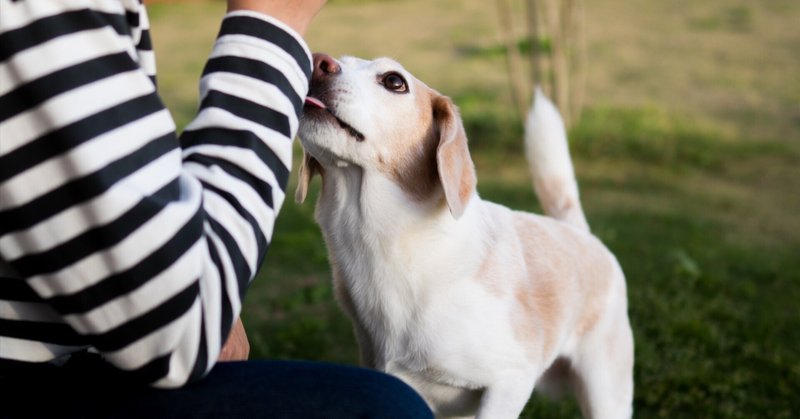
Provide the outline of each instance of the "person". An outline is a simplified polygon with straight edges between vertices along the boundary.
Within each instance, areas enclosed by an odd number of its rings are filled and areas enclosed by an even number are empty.
[[[274,223],[283,202],[291,165],[291,152],[311,74],[311,54],[302,36],[326,0],[231,0],[200,82],[200,106],[196,117],[180,135],[157,93],[155,64],[146,9],[140,0],[64,1],[0,0],[0,400],[0,417],[267,417],[271,418],[428,417],[432,415],[420,397],[402,382],[385,374],[355,367],[296,361],[247,361],[247,338],[238,318],[244,295],[269,246]]]

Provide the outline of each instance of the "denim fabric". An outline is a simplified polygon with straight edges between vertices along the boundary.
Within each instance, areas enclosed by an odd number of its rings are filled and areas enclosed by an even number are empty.
[[[59,368],[0,379],[0,418],[30,417],[37,418],[252,418],[305,419],[432,418],[432,413],[418,394],[398,379],[372,370],[348,366],[304,361],[255,361],[220,363],[203,380],[179,389],[165,390],[138,387],[116,382],[114,372],[98,360],[81,360]]]

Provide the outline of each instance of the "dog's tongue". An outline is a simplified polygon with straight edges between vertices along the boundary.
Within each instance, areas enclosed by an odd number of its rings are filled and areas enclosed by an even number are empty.
[[[323,109],[327,109],[324,103],[318,99],[314,97],[310,96],[307,96],[305,100],[305,104]]]

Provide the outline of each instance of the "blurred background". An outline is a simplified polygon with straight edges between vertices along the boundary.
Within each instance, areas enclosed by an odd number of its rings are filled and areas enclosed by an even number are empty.
[[[330,0],[307,34],[310,49],[338,56],[392,57],[432,87],[453,98],[461,110],[478,174],[480,196],[520,210],[539,211],[522,151],[520,105],[529,99],[534,79],[556,90],[552,80],[559,64],[556,59],[539,66],[536,56],[565,50],[569,91],[563,102],[570,115],[570,142],[583,202],[592,229],[619,258],[628,279],[630,314],[636,341],[635,416],[642,418],[792,418],[800,416],[800,85],[800,3],[796,0],[673,0],[669,1],[605,0],[578,2],[559,36],[548,34],[545,22],[532,29],[529,0]],[[292,201],[297,176],[294,172],[265,265],[247,295],[243,315],[255,358],[306,359],[357,364],[357,348],[348,322],[333,299],[324,243],[312,216],[319,180],[304,205]],[[225,9],[224,1],[159,2],[149,3],[161,95],[181,128],[192,119],[197,107],[197,82]],[[550,401],[534,396],[525,411],[524,418],[575,418],[579,411],[572,400]]]

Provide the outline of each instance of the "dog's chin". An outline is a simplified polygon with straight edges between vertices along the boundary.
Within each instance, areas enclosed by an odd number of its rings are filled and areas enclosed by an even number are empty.
[[[315,122],[321,125],[329,125],[347,134],[350,140],[362,143],[365,139],[365,135],[351,124],[340,117],[335,109],[328,107],[321,108],[315,105],[311,106],[307,104],[304,108],[303,116],[300,122]]]
[[[354,164],[351,158],[347,156],[348,152],[345,149],[347,144],[350,140],[347,134],[336,128],[326,124],[322,124],[306,121],[301,123],[298,134],[301,143],[306,152],[316,159],[323,167],[340,166]]]

